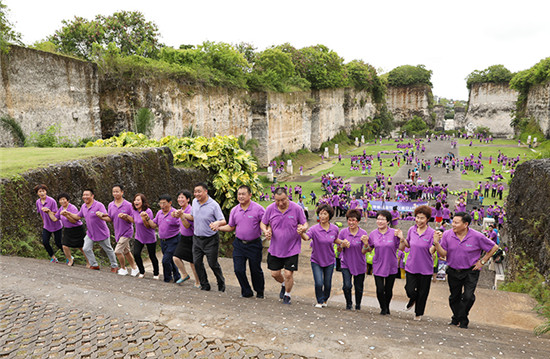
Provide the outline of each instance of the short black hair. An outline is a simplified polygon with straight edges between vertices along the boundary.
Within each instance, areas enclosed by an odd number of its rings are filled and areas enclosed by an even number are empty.
[[[58,202],[61,198],[65,198],[68,201],[70,201],[70,197],[68,193],[63,192],[61,193],[57,196],[57,198]]]
[[[386,210],[378,210],[376,214],[376,218],[378,218],[378,216],[382,216],[386,218],[387,222],[390,223],[392,222],[392,216],[390,212]]]
[[[119,187],[121,191],[124,191],[124,189],[123,185],[119,184],[114,184],[112,187],[112,188]]]
[[[327,204],[322,204],[318,206],[316,210],[316,214],[319,215],[320,212],[324,210],[325,211],[327,212],[329,216],[329,220],[333,218],[334,214],[334,211],[332,207]]]
[[[358,222],[361,220],[361,212],[357,209],[351,209],[347,211],[346,215],[346,219],[352,218],[356,218]]]
[[[94,190],[90,188],[86,188],[81,192],[85,193],[83,192],[89,191],[93,196],[94,194]]]
[[[274,195],[279,195],[283,194],[288,195],[287,192],[287,190],[283,187],[277,187],[274,192]]]
[[[208,185],[204,182],[199,182],[194,185],[194,188],[198,187],[202,187],[204,190],[208,191]]]
[[[172,197],[168,194],[163,194],[159,196],[159,203],[162,200],[166,200],[168,202],[172,202]]]
[[[250,195],[252,193],[251,188],[247,185],[242,185],[238,187],[238,190],[242,189],[246,189]]]
[[[192,195],[190,191],[188,190],[181,190],[177,193],[176,197],[179,197],[179,195],[183,195],[188,199],[192,199]]]
[[[466,212],[458,212],[456,213],[455,213],[454,217],[461,217],[461,220],[466,223],[471,224],[471,219],[472,221],[471,215]]]

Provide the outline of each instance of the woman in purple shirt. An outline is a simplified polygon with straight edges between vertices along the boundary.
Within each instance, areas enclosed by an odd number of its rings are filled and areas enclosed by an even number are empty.
[[[193,254],[192,250],[193,244],[193,232],[194,230],[193,221],[187,219],[182,215],[185,213],[191,214],[192,208],[189,202],[192,200],[191,192],[187,190],[178,191],[177,197],[177,201],[180,206],[180,209],[172,212],[172,216],[180,219],[180,233],[181,235],[173,257],[174,262],[180,271],[181,273],[181,278],[175,283],[180,284],[190,279],[190,277],[185,268],[184,261],[189,262],[193,274],[196,288],[200,288],[200,284],[193,260]]]
[[[406,240],[400,243],[399,250],[410,249],[405,267],[406,275],[406,283],[405,288],[409,301],[405,309],[409,310],[415,305],[415,320],[421,320],[424,312],[431,284],[431,278],[433,274],[433,254],[435,250],[433,243],[433,239],[435,230],[428,226],[428,221],[432,214],[429,206],[423,205],[416,208],[414,212],[416,224],[409,229]]]
[[[133,208],[130,221],[135,224],[135,238],[133,252],[134,259],[140,273],[138,278],[144,278],[145,274],[145,270],[142,259],[141,254],[144,246],[146,246],[150,260],[153,266],[153,278],[157,281],[159,278],[159,263],[156,254],[156,246],[157,242],[155,229],[147,227],[144,223],[141,213],[145,213],[149,218],[153,218],[153,213],[148,204],[146,196],[138,192],[131,203]]]
[[[55,213],[48,211],[48,214],[52,221],[61,221],[63,227],[62,246],[65,256],[68,260],[67,265],[72,267],[74,263],[74,258],[71,254],[71,248],[78,248],[84,256],[88,267],[90,266],[89,262],[83,250],[84,240],[86,233],[83,224],[80,220],[77,221],[69,217],[65,217],[60,214],[63,209],[75,214],[79,211],[77,207],[70,203],[70,196],[65,193],[58,194],[58,201],[60,205],[59,211]]]
[[[41,217],[43,222],[42,239],[43,245],[51,259],[50,262],[57,263],[58,261],[50,244],[50,238],[53,233],[56,245],[61,250],[63,250],[62,245],[62,226],[61,222],[52,220],[49,215],[49,212],[57,213],[58,209],[56,201],[51,197],[47,195],[48,187],[44,184],[39,184],[33,188],[39,198],[36,202],[36,208],[38,213]]]
[[[343,229],[340,233],[338,237],[341,241],[341,245],[338,246],[338,252],[340,252],[342,276],[343,276],[343,289],[346,302],[346,310],[352,310],[352,298],[351,294],[352,286],[352,277],[355,290],[355,298],[356,302],[355,309],[360,310],[362,300],[366,267],[366,257],[365,259],[366,250],[365,243],[368,241],[367,232],[359,227],[359,223],[361,219],[361,213],[356,209],[349,210],[346,214],[348,224],[348,228]]]
[[[344,242],[337,237],[339,232],[338,227],[330,222],[334,214],[333,208],[326,204],[319,206],[316,210],[320,223],[313,226],[306,231],[301,229],[300,234],[303,240],[312,240],[311,247],[312,247],[311,264],[315,286],[315,293],[317,301],[315,307],[320,308],[327,306],[327,301],[330,296],[331,290],[332,277],[335,261],[335,255],[333,247],[334,243],[340,244]]]
[[[402,230],[388,227],[392,219],[391,213],[385,210],[377,211],[376,222],[378,228],[369,234],[366,251],[371,251],[374,247],[376,250],[373,259],[373,273],[375,280],[377,296],[381,310],[380,315],[390,315],[389,307],[391,299],[393,295],[393,287],[398,268],[397,258],[396,254],[401,241],[404,241]]]

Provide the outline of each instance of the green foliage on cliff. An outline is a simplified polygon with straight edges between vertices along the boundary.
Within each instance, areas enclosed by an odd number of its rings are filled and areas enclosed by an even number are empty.
[[[431,79],[432,71],[426,69],[424,65],[419,65],[415,66],[409,65],[405,65],[397,67],[389,72],[387,78],[389,86],[400,87],[418,85],[425,85],[432,86]]]
[[[299,75],[310,83],[312,89],[320,89],[346,87],[347,83],[345,76],[344,60],[334,51],[323,45],[316,45],[303,48],[299,50],[297,56],[294,57],[295,61],[294,64]]]
[[[215,190],[213,197],[220,205],[224,211],[228,211],[238,203],[236,196],[238,186],[247,185],[251,188],[254,197],[258,197],[262,188],[256,172],[257,166],[250,154],[239,147],[238,139],[233,136],[216,136],[211,138],[199,137],[195,138],[168,136],[158,140],[149,139],[146,135],[129,132],[125,132],[117,136],[106,139],[88,143],[87,147],[159,147],[166,146],[170,148],[174,156],[174,164],[186,167],[199,168],[208,171],[212,177],[212,184]]]
[[[137,112],[135,116],[135,120],[136,132],[141,134],[150,135],[151,128],[153,124],[154,115],[150,109],[146,108],[140,108]]]
[[[424,135],[428,129],[428,127],[425,121],[421,118],[417,116],[414,116],[413,118],[406,122],[404,126],[401,127],[402,132],[406,132],[407,135],[413,135],[411,134],[420,135]]]
[[[345,65],[345,69],[347,73],[347,77],[349,82],[349,86],[353,87],[358,90],[364,90],[373,94],[373,101],[376,103],[383,103],[386,90],[386,87],[381,78],[377,74],[376,69],[371,65],[366,63],[361,60],[353,60]]]
[[[55,44],[59,52],[78,56],[91,61],[94,56],[94,51],[99,48],[106,49],[109,43],[113,43],[123,55],[138,55],[148,57],[154,56],[159,50],[161,46],[159,39],[160,35],[157,27],[153,22],[147,21],[142,13],[137,11],[119,11],[109,16],[97,15],[93,21],[80,17],[76,17],[72,20],[63,20],[61,29],[47,39]]]
[[[16,146],[23,146],[26,141],[26,137],[19,123],[12,118],[8,116],[2,116],[0,119],[0,124],[4,129],[12,134]]]
[[[21,38],[21,34],[15,31],[13,25],[8,18],[8,14],[9,10],[2,0],[0,0],[0,52],[7,52],[9,48],[10,43],[22,45]]]
[[[510,88],[514,89],[519,92],[514,118],[511,123],[512,127],[519,129],[523,121],[525,123],[527,99],[528,93],[532,86],[533,86],[550,82],[550,57],[549,57],[542,60],[529,69],[516,73],[510,81]]]
[[[467,88],[471,89],[472,85],[476,83],[509,83],[514,76],[514,74],[502,65],[493,65],[481,71],[479,70],[475,70],[467,76],[466,80],[467,82]]]

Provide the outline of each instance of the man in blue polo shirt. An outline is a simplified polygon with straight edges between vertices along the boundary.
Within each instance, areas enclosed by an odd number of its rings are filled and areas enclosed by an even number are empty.
[[[218,228],[227,224],[220,207],[218,203],[211,198],[208,194],[208,188],[206,184],[201,182],[194,186],[194,194],[195,198],[192,203],[192,212],[183,214],[186,219],[194,221],[193,250],[193,259],[202,290],[208,291],[211,289],[203,261],[205,255],[209,265],[216,277],[219,291],[225,292],[225,280],[218,259],[219,239]]]

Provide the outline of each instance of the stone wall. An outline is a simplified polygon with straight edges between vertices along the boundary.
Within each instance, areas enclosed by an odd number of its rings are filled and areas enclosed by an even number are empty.
[[[509,88],[508,84],[480,83],[482,84],[473,84],[469,92],[469,97],[468,110],[465,120],[465,126],[480,127],[487,127],[495,136],[504,137],[513,135],[513,129],[510,124],[516,105],[518,92]]]
[[[511,182],[509,195],[507,199],[507,215],[508,219],[507,226],[511,240],[510,247],[513,254],[525,253],[525,259],[534,261],[537,269],[550,281],[550,159],[528,161],[519,165]],[[510,272],[515,273],[520,263],[514,256],[508,256],[510,263]]]
[[[537,119],[546,138],[550,138],[550,81],[548,83],[531,87],[527,99],[527,103],[526,116]]]
[[[386,97],[387,105],[389,110],[393,115],[395,120],[399,122],[405,122],[416,116],[420,117],[430,124],[432,121],[430,116],[429,99],[431,95],[431,87],[427,85],[422,86],[400,87],[388,87]]]
[[[24,173],[12,179],[0,179],[0,209],[18,208],[17,211],[4,210],[0,211],[0,242],[1,253],[28,256],[32,250],[28,253],[20,252],[14,247],[14,243],[24,242],[30,236],[33,251],[42,248],[40,237],[42,223],[34,204],[37,198],[33,190],[34,185],[44,183],[49,187],[48,195],[55,197],[63,191],[71,195],[71,202],[79,207],[82,203],[81,194],[84,188],[94,188],[95,199],[106,205],[112,201],[111,189],[113,184],[120,183],[125,187],[125,196],[129,201],[138,192],[145,194],[154,210],[158,209],[156,203],[159,196],[165,192],[173,196],[181,189],[192,189],[194,183],[208,180],[207,173],[193,169],[178,169],[173,167],[173,157],[169,148],[156,148],[137,152],[130,152],[57,164]],[[177,206],[175,198],[173,204]]]
[[[11,45],[9,53],[0,55],[1,80],[0,87],[0,116],[7,115],[15,119],[27,137],[33,132],[42,132],[51,125],[57,124],[61,127],[60,135],[76,142],[82,138],[101,137],[101,127],[99,115],[99,103],[97,66],[92,63],[78,60],[68,57]],[[13,138],[9,132],[2,130],[0,134],[0,146],[13,146]]]

